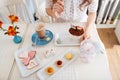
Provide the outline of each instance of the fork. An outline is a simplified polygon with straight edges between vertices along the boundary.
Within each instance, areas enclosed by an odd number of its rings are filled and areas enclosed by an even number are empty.
[[[38,36],[35,36],[35,41],[33,41],[32,46],[36,51],[36,47]]]
[[[32,47],[38,52],[40,56],[40,59],[44,59],[44,54],[42,53],[40,53],[37,51],[37,42],[38,36],[35,36],[35,40],[32,44]]]

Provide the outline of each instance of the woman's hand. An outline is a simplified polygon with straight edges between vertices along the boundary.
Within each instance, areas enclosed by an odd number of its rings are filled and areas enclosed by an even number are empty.
[[[56,18],[60,17],[62,13],[64,10],[64,5],[63,1],[59,0],[53,5],[52,11],[53,13],[53,17]]]
[[[80,41],[82,41],[91,37],[90,34],[90,30],[93,28],[93,24],[95,24],[96,14],[96,12],[89,12],[88,15],[88,17],[86,25],[85,31],[81,38],[80,37]]]
[[[88,29],[87,30],[86,29],[84,33],[80,38],[80,42],[81,42],[86,39],[89,39],[90,37]]]

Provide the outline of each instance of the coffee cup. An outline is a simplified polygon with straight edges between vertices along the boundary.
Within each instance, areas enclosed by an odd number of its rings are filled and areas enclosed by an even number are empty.
[[[41,24],[37,24],[36,27],[36,33],[38,34],[39,38],[43,39],[44,38],[46,33],[45,30],[46,30],[44,25],[40,23]]]

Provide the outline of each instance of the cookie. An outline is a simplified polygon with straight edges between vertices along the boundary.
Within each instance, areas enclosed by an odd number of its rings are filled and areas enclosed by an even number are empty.
[[[55,51],[52,47],[50,50],[46,50],[45,55],[47,57],[51,56],[55,54]]]
[[[38,63],[36,61],[32,60],[30,60],[29,65],[27,67],[28,70],[30,70],[36,67],[37,65],[38,67]]]
[[[28,56],[31,58],[29,59],[33,59],[35,57],[36,51],[29,51]]]
[[[20,60],[21,59],[28,58],[28,51],[25,51],[19,55]]]
[[[22,61],[22,63],[26,66],[29,64],[30,58],[29,56],[28,58],[24,58]]]

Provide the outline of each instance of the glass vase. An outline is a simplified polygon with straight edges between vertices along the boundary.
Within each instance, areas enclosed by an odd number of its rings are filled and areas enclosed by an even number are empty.
[[[13,39],[14,43],[18,44],[22,42],[22,37],[18,35],[16,35],[16,37],[15,35]]]

